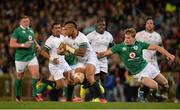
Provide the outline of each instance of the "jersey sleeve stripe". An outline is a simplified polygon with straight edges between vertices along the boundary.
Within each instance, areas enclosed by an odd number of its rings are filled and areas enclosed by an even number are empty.
[[[48,49],[49,51],[51,48],[49,46],[45,45],[44,47]]]

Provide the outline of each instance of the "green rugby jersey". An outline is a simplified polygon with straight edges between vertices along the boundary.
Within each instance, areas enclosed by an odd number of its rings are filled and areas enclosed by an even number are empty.
[[[32,41],[32,42],[34,41],[34,32],[32,28],[28,28],[26,29],[20,26],[16,28],[12,34],[12,37],[16,39],[17,39],[17,43],[24,43],[28,41]],[[28,61],[32,59],[33,57],[34,59],[35,53],[34,48],[34,44],[33,42],[32,44],[29,48],[17,48],[15,54],[15,60],[18,61]]]
[[[66,61],[69,65],[73,65],[77,64],[77,60],[78,60],[76,56],[70,53],[71,54],[65,55],[65,59]]]
[[[143,49],[147,49],[149,46],[149,44],[142,42],[138,41],[134,41],[136,42],[132,45],[125,45],[125,43],[124,42],[116,45],[111,48],[111,50],[113,53],[117,53],[122,61],[130,72],[132,72],[130,73],[134,75],[136,74],[143,70],[147,64],[147,62],[143,59],[142,55],[142,51]]]

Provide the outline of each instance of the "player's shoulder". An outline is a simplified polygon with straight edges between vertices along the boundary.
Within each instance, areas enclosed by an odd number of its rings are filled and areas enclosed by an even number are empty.
[[[79,31],[78,36],[79,38],[83,38],[87,36],[83,33]]]
[[[86,35],[87,37],[92,36],[97,33],[96,32],[95,30],[91,32]]]
[[[24,30],[20,27],[21,26],[17,27],[13,30],[15,31],[19,31]]]
[[[136,40],[135,43],[135,45],[137,45],[145,43],[145,42],[138,40]]]
[[[136,34],[136,36],[144,34],[146,34],[146,31],[144,30],[140,30],[142,31],[138,31]]]
[[[104,31],[104,34],[108,36],[112,37],[112,34],[110,32],[106,31]]]
[[[154,31],[153,34],[159,37],[161,37],[161,36],[158,32]]]

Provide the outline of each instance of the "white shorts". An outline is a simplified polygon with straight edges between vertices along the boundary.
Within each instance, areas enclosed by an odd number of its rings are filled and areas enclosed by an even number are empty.
[[[49,70],[51,74],[54,78],[54,80],[58,80],[64,78],[64,77],[63,73],[71,70],[70,66],[69,65],[66,61],[62,61],[64,62],[60,62],[60,63],[56,65],[51,63],[49,63]]]
[[[160,71],[157,61],[149,61],[149,63],[153,65],[156,69]]]
[[[39,66],[38,61],[36,55],[32,60],[24,62],[22,61],[15,61],[16,72],[19,73],[23,73],[26,67],[31,65],[35,65]]]
[[[108,63],[107,58],[103,58],[105,59],[99,59],[98,63],[99,62],[100,71],[105,72],[103,73],[108,73]]]
[[[91,64],[95,66],[96,70],[95,69],[95,74],[100,73],[100,67],[99,66],[97,57],[93,55],[91,55],[91,57],[90,55],[86,61],[85,60],[77,63],[77,69],[79,67],[84,68],[86,68],[84,67],[88,64]]]
[[[160,75],[160,71],[155,68],[152,64],[148,63],[144,69],[140,72],[137,74],[132,76],[139,82],[141,82],[141,79],[144,77],[148,77],[152,79],[154,79],[159,73]]]

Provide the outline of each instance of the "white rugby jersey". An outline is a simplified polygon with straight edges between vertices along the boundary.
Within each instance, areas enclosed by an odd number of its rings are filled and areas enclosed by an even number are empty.
[[[102,52],[107,50],[108,48],[110,43],[113,43],[113,37],[109,32],[105,31],[103,32],[105,33],[101,34],[97,32],[95,31],[97,30],[93,31],[87,35],[89,41],[91,45],[95,52]],[[105,57],[97,60],[99,60],[99,63],[100,67],[104,67],[108,68],[107,67],[108,60],[107,62],[107,57]]]
[[[78,34],[78,36],[74,39],[73,39],[70,37],[65,37],[64,42],[65,43],[76,49],[78,49],[80,45],[80,44],[87,43],[87,47],[88,45],[87,50],[84,56],[83,57],[79,56],[76,57],[78,57],[78,61],[82,62],[81,61],[83,62],[87,60],[89,56],[90,56],[94,55],[92,56],[96,55],[96,54],[89,43],[88,39],[87,38],[84,34],[79,31]]]
[[[45,49],[46,47],[49,51],[49,55],[54,57],[58,57],[60,62],[64,61],[64,55],[58,55],[57,53],[57,49],[59,46],[64,40],[64,36],[62,35],[59,36],[61,37],[55,37],[52,35],[46,40],[45,45]]]
[[[137,33],[135,39],[136,37],[136,40],[144,42],[151,44],[160,45],[162,45],[162,40],[160,34],[154,31],[155,32],[150,33],[144,30],[142,31],[141,31]],[[151,62],[157,62],[156,51],[150,50],[148,50],[144,49],[143,52],[143,57],[146,61]]]
[[[99,33],[95,31],[93,31],[87,35],[89,41],[91,45],[95,52],[102,52],[107,50],[110,43],[113,43],[113,38],[111,34],[110,33],[106,31],[102,34]]]

